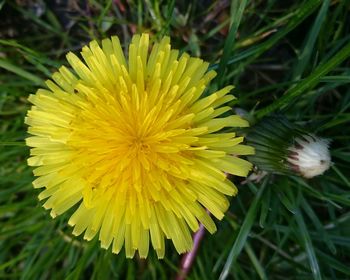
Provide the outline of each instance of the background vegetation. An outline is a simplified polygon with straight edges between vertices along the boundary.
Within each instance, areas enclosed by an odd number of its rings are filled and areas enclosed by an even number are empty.
[[[31,187],[32,171],[26,164],[28,149],[24,144],[26,129],[23,120],[29,105],[26,97],[37,90],[58,66],[65,63],[65,53],[70,50],[77,52],[92,39],[99,39],[117,34],[126,45],[134,32],[150,32],[156,39],[166,34],[171,36],[173,46],[209,61],[218,74],[214,87],[226,84],[236,84],[234,94],[239,98],[231,105],[252,111],[257,119],[276,111],[283,111],[289,120],[304,126],[321,136],[332,139],[331,151],[334,164],[326,174],[310,180],[293,177],[269,175],[259,183],[238,184],[240,194],[231,200],[231,206],[224,220],[218,224],[218,231],[214,236],[205,235],[188,279],[350,279],[350,182],[348,178],[350,157],[349,141],[350,137],[350,71],[349,67],[350,45],[350,0],[288,0],[196,1],[153,0],[125,1],[99,0],[71,1],[0,0],[0,236],[0,279],[168,279],[177,274],[181,257],[168,245],[165,260],[158,260],[153,251],[147,260],[127,260],[123,254],[115,255],[100,248],[96,239],[88,243],[71,235],[71,229],[67,224],[69,213],[53,220],[37,200],[38,191]]]

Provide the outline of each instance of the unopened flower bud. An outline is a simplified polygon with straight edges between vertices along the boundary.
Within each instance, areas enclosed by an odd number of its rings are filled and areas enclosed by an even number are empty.
[[[328,170],[331,164],[331,157],[329,151],[329,140],[319,138],[313,135],[304,135],[301,137],[295,139],[295,143],[287,150],[291,151],[289,152],[287,160],[293,169],[301,175],[306,178],[311,178],[323,174],[327,170]]]
[[[273,115],[263,119],[248,131],[247,136],[247,143],[255,148],[255,154],[250,156],[249,159],[261,171],[279,174],[290,175],[298,175],[307,178],[311,178],[315,176],[323,174],[331,165],[331,159],[329,151],[329,141],[315,136],[306,131],[302,128],[290,122],[282,115]]]

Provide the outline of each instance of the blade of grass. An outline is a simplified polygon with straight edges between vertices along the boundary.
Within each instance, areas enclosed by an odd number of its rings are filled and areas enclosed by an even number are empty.
[[[271,37],[266,41],[258,45],[256,45],[246,50],[241,52],[229,59],[226,65],[230,65],[238,62],[244,59],[249,58],[247,64],[255,59],[265,52],[269,50],[279,41],[298,26],[308,17],[314,12],[321,2],[320,0],[309,0],[293,13],[295,15],[289,19],[287,24],[284,28],[277,32]],[[210,69],[214,70],[219,68],[219,64],[211,64]]]
[[[265,179],[254,199],[246,215],[237,237],[235,242],[233,245],[219,278],[219,280],[223,280],[227,278],[230,269],[232,265],[236,260],[238,256],[242,250],[247,239],[251,228],[255,220],[258,210],[258,205],[260,204],[260,200],[267,184],[267,179]]]
[[[53,26],[49,24],[43,20],[39,17],[34,14],[31,10],[27,10],[15,4],[13,4],[13,7],[19,11],[21,13],[43,28],[50,32],[52,32],[63,39],[67,38],[67,34],[60,29],[57,29],[56,26]]]
[[[0,59],[0,68],[3,68],[20,76],[26,79],[31,81],[35,84],[37,85],[41,85],[42,83],[42,79],[18,67],[3,59]]]
[[[300,79],[305,70],[306,67],[309,63],[311,55],[313,52],[315,43],[321,28],[326,18],[330,2],[330,0],[324,0],[322,5],[311,29],[305,41],[305,43],[301,53],[299,57],[298,62],[294,70],[293,76],[292,80],[296,80]]]
[[[232,7],[231,11],[233,11],[232,16],[231,14],[232,21],[229,33],[224,45],[223,54],[218,67],[218,75],[216,79],[219,87],[221,84],[230,55],[234,47],[237,31],[241,21],[243,14],[244,11],[248,1],[247,0],[244,0],[240,1],[232,1]]]
[[[260,213],[259,224],[261,228],[264,228],[265,226],[266,219],[269,211],[270,205],[271,194],[271,190],[272,189],[268,188],[261,203],[261,208]]]
[[[283,109],[298,97],[302,95],[305,91],[310,89],[317,85],[321,78],[345,60],[350,56],[350,41],[334,56],[330,60],[323,64],[318,66],[306,79],[302,80],[299,84],[287,91],[284,95],[268,106],[264,108],[257,111],[256,114],[257,118],[261,118],[268,114],[273,112],[279,109]]]
[[[300,236],[305,247],[307,255],[309,260],[310,266],[313,276],[313,278],[317,280],[321,280],[322,278],[317,258],[316,257],[314,249],[311,238],[302,215],[299,208],[296,207],[296,209],[295,218],[299,228],[300,232]]]
[[[21,146],[21,147],[26,145],[24,141],[22,142],[0,142],[0,146]]]
[[[73,271],[65,278],[69,280],[81,279],[82,274],[84,270],[88,263],[92,261],[93,257],[97,252],[96,247],[98,240],[99,239],[95,238],[93,240],[87,243],[85,250],[82,257],[80,259]]]
[[[332,165],[331,167],[337,174],[340,178],[345,184],[346,186],[350,188],[350,182],[347,178],[347,177],[343,175],[343,174],[336,166]]]
[[[327,246],[333,254],[336,254],[336,249],[328,234],[324,228],[323,224],[321,222],[317,216],[314,211],[309,204],[302,194],[301,195],[301,200],[300,200],[302,208],[309,217],[322,237]]]
[[[260,278],[261,279],[265,280],[268,279],[265,272],[263,267],[262,265],[256,256],[252,248],[248,242],[245,243],[244,248],[254,267],[258,274]]]
[[[328,264],[334,268],[334,269],[344,273],[345,274],[350,276],[350,270],[349,266],[343,264],[336,259],[323,252],[319,250],[317,250],[317,254],[319,255],[321,259],[324,259],[327,263]]]

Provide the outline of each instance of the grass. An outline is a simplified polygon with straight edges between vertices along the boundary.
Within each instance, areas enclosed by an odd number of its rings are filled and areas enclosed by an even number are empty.
[[[231,200],[231,206],[223,221],[218,224],[218,232],[212,236],[206,234],[188,279],[350,279],[350,185],[348,176],[350,159],[350,89],[349,85],[350,29],[350,0],[244,1],[161,1],[157,0],[133,1],[81,1],[79,5],[71,6],[69,12],[51,2],[47,5],[33,5],[31,1],[2,1],[0,3],[1,24],[0,29],[0,274],[1,279],[165,279],[176,275],[181,257],[168,245],[165,260],[158,260],[153,251],[147,260],[127,260],[123,254],[117,255],[99,248],[98,241],[85,242],[79,237],[73,237],[67,222],[69,213],[53,220],[37,200],[38,191],[32,188],[33,173],[26,163],[28,149],[24,144],[26,129],[23,120],[29,105],[27,95],[35,92],[58,66],[65,63],[64,56],[69,49],[76,52],[91,39],[98,39],[117,34],[126,45],[134,32],[150,32],[156,39],[166,34],[171,36],[173,45],[181,50],[203,58],[211,63],[210,67],[219,73],[212,88],[228,84],[237,85],[234,93],[238,98],[231,105],[250,111],[259,119],[273,112],[282,112],[291,121],[304,126],[321,136],[331,139],[332,168],[322,176],[307,180],[298,177],[269,175],[259,183],[240,184],[238,180],[239,195]]]

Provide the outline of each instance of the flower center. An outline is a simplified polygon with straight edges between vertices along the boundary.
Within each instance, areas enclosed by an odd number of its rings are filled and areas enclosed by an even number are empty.
[[[129,147],[135,151],[133,152],[140,153],[145,153],[149,152],[150,146],[145,138],[146,137],[139,136],[135,136],[137,137],[133,137],[129,144]]]

